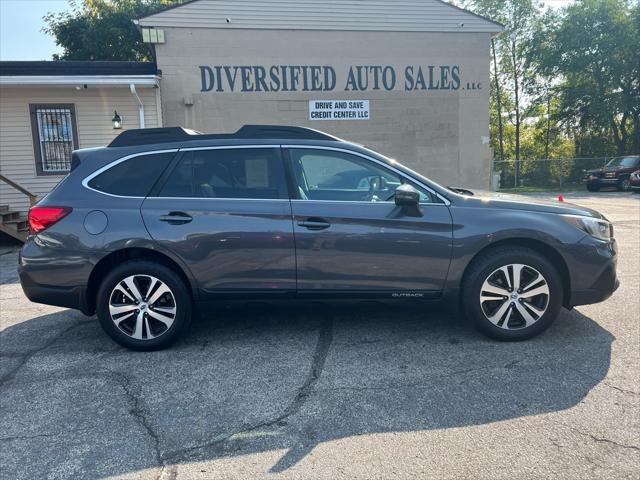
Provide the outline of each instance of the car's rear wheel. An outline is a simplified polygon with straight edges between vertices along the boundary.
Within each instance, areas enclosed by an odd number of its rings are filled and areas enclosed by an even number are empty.
[[[465,312],[477,328],[490,337],[501,340],[515,341],[528,339],[540,333],[550,326],[557,316],[562,305],[563,287],[561,278],[554,266],[541,255],[534,251],[525,248],[507,247],[481,256],[475,260],[465,275],[462,292]]]
[[[618,183],[617,188],[620,191],[625,191],[629,190],[630,185],[630,181],[629,178],[622,178],[624,179],[620,179]]]
[[[598,192],[600,190],[599,186],[595,185],[592,185],[588,184],[587,186],[587,190],[590,192]]]
[[[135,350],[155,350],[165,348],[175,341],[190,323],[192,309],[190,296],[186,286],[179,276],[170,269],[162,265],[147,261],[131,261],[117,267],[108,274],[100,286],[97,296],[97,314],[103,329],[120,345]]]

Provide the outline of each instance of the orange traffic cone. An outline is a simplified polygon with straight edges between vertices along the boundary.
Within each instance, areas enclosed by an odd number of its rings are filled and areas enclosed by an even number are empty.
[[[560,202],[564,202],[564,197],[561,193],[558,197],[558,201]]]

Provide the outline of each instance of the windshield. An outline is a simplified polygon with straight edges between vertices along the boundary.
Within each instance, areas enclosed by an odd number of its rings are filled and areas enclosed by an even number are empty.
[[[627,157],[620,157],[614,158],[606,165],[609,167],[635,167],[638,157],[634,156],[629,156]]]

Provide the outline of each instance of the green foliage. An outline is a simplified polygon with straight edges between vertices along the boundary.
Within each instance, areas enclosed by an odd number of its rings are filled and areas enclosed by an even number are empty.
[[[464,0],[456,3],[506,25],[505,31],[495,39],[497,61],[491,65],[490,136],[495,158],[499,159],[501,130],[503,139],[504,159],[521,159],[522,174],[533,171],[530,159],[571,157],[596,157],[640,152],[640,2],[636,0],[577,0],[563,9],[543,9],[540,3],[532,0]],[[539,175],[553,175],[552,171],[542,169]],[[519,89],[515,88],[515,78],[519,78]]]
[[[153,13],[171,5],[180,3],[184,0],[71,0],[71,11],[57,14],[48,14],[44,19],[47,24],[45,31],[55,37],[57,44],[63,48],[63,54],[54,55],[54,60],[121,60],[148,61],[154,59],[149,45],[143,43],[139,30],[133,22],[134,19]]]
[[[615,146],[615,150],[606,152],[621,154],[640,151],[640,37],[640,7],[638,3],[625,0],[582,0],[568,6],[560,17],[555,19],[551,18],[543,25],[535,39],[531,56],[541,75],[561,79],[555,90],[560,103],[556,119],[574,128],[578,145],[583,149],[587,146],[611,147]],[[608,135],[610,141],[604,141]]]

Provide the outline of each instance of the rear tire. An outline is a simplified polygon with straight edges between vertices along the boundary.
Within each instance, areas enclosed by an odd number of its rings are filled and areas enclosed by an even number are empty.
[[[465,275],[462,285],[463,305],[466,316],[483,334],[495,339],[505,341],[521,341],[535,336],[546,330],[557,317],[562,305],[563,293],[563,285],[560,275],[551,263],[540,254],[527,248],[515,247],[505,247],[483,254],[474,260]]]
[[[176,273],[163,265],[148,261],[138,260],[127,262],[113,269],[104,279],[97,293],[97,315],[103,329],[115,342],[129,349],[143,351],[159,350],[167,347],[178,339],[187,329],[191,321],[192,311],[192,300],[186,285]]]
[[[589,185],[588,183],[587,188],[587,190],[590,192],[598,192],[600,190],[599,186],[593,185]]]
[[[625,178],[623,179],[622,179],[618,182],[617,189],[619,191],[628,191],[630,186],[630,182],[629,178]]]

